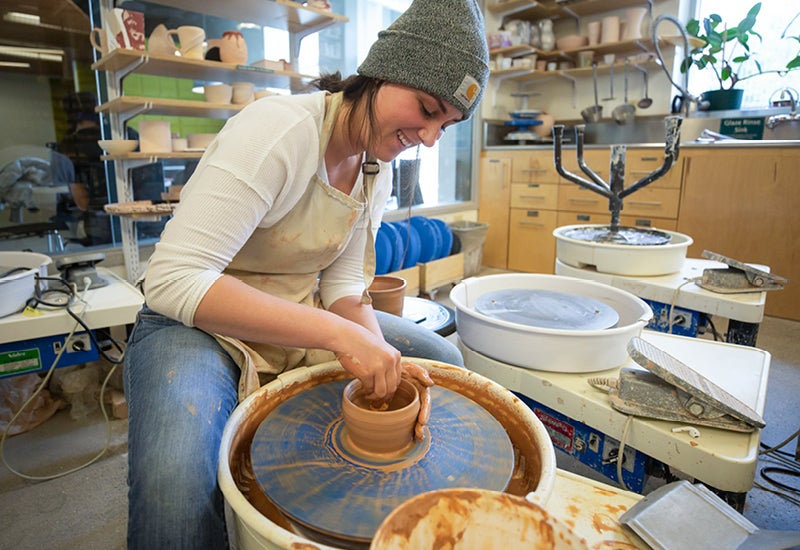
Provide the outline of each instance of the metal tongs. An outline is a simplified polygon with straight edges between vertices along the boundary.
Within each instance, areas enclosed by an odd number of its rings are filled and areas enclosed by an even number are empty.
[[[759,414],[743,402],[690,367],[653,345],[635,336],[626,347],[631,358],[647,372],[632,368],[622,368],[616,388],[610,391],[611,407],[631,415],[707,426],[740,432],[751,432],[766,425]]]
[[[789,280],[771,273],[760,270],[742,262],[706,250],[702,253],[705,258],[727,264],[728,268],[705,268],[701,279],[695,283],[699,286],[707,290],[719,293],[740,293],[759,292],[771,290],[781,290]]]

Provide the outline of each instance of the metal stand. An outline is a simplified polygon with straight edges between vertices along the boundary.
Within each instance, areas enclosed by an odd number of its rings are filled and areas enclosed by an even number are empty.
[[[575,126],[577,157],[578,165],[591,181],[571,173],[564,169],[562,161],[562,145],[564,125],[553,126],[554,148],[554,159],[557,172],[564,178],[585,188],[608,198],[611,215],[611,232],[617,231],[620,226],[620,213],[623,208],[623,198],[648,185],[666,174],[678,158],[682,118],[677,116],[665,117],[665,157],[662,166],[657,170],[645,176],[628,187],[624,187],[625,179],[626,145],[611,145],[610,180],[607,184],[585,163],[583,153],[585,125]]]

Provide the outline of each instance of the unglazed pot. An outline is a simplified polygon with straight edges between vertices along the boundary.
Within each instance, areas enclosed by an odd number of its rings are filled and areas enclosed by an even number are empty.
[[[366,398],[361,382],[353,379],[344,389],[342,404],[344,422],[348,432],[348,439],[357,451],[367,454],[393,455],[401,453],[412,445],[415,425],[420,408],[419,394],[415,386],[406,380],[402,380],[392,400],[381,407],[374,407]]]
[[[404,304],[407,281],[403,278],[395,276],[380,275],[375,277],[368,290],[370,296],[372,300],[372,305],[374,309],[392,314],[398,316],[402,316]]]

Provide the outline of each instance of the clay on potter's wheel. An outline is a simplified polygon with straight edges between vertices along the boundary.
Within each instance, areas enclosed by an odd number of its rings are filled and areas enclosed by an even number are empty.
[[[251,449],[252,468],[257,481],[265,493],[284,514],[297,524],[330,537],[368,543],[385,517],[406,499],[431,490],[456,487],[469,487],[503,491],[510,481],[514,467],[514,450],[505,429],[488,411],[470,399],[454,391],[438,386],[430,387],[432,404],[427,437],[400,455],[372,457],[358,455],[348,448],[346,431],[341,414],[342,391],[349,380],[339,380],[316,386],[289,399],[270,412],[255,432]]]

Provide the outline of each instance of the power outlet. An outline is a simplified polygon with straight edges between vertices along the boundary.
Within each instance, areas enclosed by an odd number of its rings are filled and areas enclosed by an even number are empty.
[[[603,464],[616,464],[619,453],[619,442],[610,437],[606,436],[603,446],[602,457]],[[635,457],[636,450],[629,447],[625,447],[624,454],[622,461],[622,468],[630,472],[634,471]]]
[[[73,334],[66,343],[59,341],[53,341],[53,351],[57,354],[61,352],[62,346],[66,346],[65,353],[84,352],[91,350],[91,339],[88,333],[81,333],[79,334]]]

